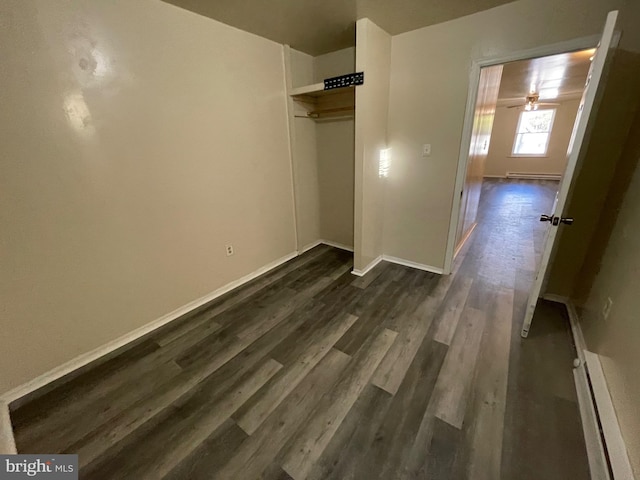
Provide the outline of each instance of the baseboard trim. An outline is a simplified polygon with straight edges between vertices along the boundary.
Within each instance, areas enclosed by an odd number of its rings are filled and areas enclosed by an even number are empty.
[[[321,239],[309,244],[303,247],[298,253],[300,255],[320,245],[325,245],[347,251],[353,253],[354,249],[344,244],[327,240]]]
[[[563,175],[559,174],[537,173],[526,173],[512,172],[508,172],[504,175],[483,175],[483,178],[492,179],[520,179],[541,180],[545,180],[560,181]]]
[[[454,254],[454,260],[465,245],[475,230],[477,226],[477,222],[474,222],[473,224],[462,240],[456,248],[455,247]]]
[[[348,246],[340,243],[327,240],[320,240],[320,243],[326,245],[353,253],[354,250],[353,247]]]
[[[569,310],[569,306],[570,302],[568,297],[554,294],[544,294],[540,297],[542,298],[549,301],[564,304]]]
[[[318,246],[323,243],[321,240],[317,240],[301,248],[297,253],[299,255],[303,254],[308,251]]]
[[[506,172],[506,178],[511,179],[520,179],[543,180],[547,180],[560,181],[562,178],[562,174],[554,173],[540,173],[518,172]]]
[[[0,402],[0,454],[16,454],[17,452],[13,430],[10,418],[9,405],[5,402]]]
[[[586,344],[581,327],[579,323],[579,317],[574,304],[568,298],[554,295],[546,295],[542,298],[564,304],[567,309],[572,333],[577,354],[581,364],[585,363],[584,351],[586,350]],[[564,299],[562,300],[554,300],[553,298]]]
[[[574,341],[579,361],[578,366],[574,368],[574,376],[588,457],[591,476],[592,480],[630,480],[634,479],[624,441],[598,355],[587,350],[576,307],[570,299],[555,295],[546,295],[542,298],[564,304],[567,309]]]
[[[382,255],[382,260],[401,265],[425,271],[442,275],[444,271],[442,268],[432,266],[415,262],[392,256]]]
[[[237,280],[233,281],[214,291],[183,306],[112,341],[86,353],[82,354],[67,362],[1,395],[0,402],[8,405],[33,392],[71,373],[156,330],[174,320],[240,286],[298,256],[298,252],[293,252],[272,262]]]
[[[362,270],[356,269],[354,268],[351,273],[357,276],[363,276],[365,275],[376,266],[383,260],[383,256],[381,255],[380,255],[370,263],[363,269]]]

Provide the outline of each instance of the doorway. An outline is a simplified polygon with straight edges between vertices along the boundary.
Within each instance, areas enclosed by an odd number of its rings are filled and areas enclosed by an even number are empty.
[[[615,30],[619,11],[611,11],[607,16],[602,34],[595,48],[591,47],[590,63],[578,109],[567,147],[565,171],[562,175],[557,193],[549,214],[541,214],[540,220],[549,222],[554,228],[547,228],[542,253],[529,294],[523,321],[521,336],[527,338],[538,300],[541,294],[554,248],[559,225],[573,223],[573,218],[564,216],[570,189],[576,168],[586,155],[589,135],[588,127],[598,108],[597,93],[607,65],[611,59],[619,38]],[[550,140],[555,113],[551,111],[543,111],[538,88],[539,75],[531,75],[529,92],[525,97],[515,134],[512,152],[514,157],[523,155],[544,157]],[[454,195],[454,200],[446,252],[444,273],[450,273],[454,257],[460,216],[461,201],[467,179],[468,152],[461,150],[455,192],[460,192],[460,200]],[[480,91],[481,67],[499,65],[500,61],[490,60],[473,64],[469,94],[464,121],[462,145],[470,144],[477,123],[470,120],[474,115],[476,100]],[[558,45],[538,48],[503,60],[513,62],[518,60],[539,59],[562,52],[566,55],[589,48],[589,44],[577,49],[577,45],[587,41],[579,39],[571,43],[574,47],[561,49]],[[555,95],[559,95],[560,87],[546,85]],[[561,78],[560,85],[565,82]]]
[[[479,219],[478,209],[481,202],[481,195],[490,192],[497,197],[486,203],[485,208],[508,210],[521,206],[535,204],[540,213],[551,211],[554,198],[567,165],[567,151],[595,49],[582,49],[575,51],[514,61],[481,68],[470,146],[461,198],[455,245],[454,258],[473,233]],[[535,271],[543,248],[538,230],[543,231],[535,218],[527,218],[527,231],[518,234],[527,237],[520,241],[514,240],[516,245],[525,245],[528,252],[534,238],[538,238],[534,249],[535,255],[527,252],[527,267]],[[494,203],[500,198],[504,204]]]

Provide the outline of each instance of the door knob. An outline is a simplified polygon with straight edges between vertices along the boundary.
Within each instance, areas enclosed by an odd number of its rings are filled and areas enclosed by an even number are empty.
[[[541,223],[542,222],[550,222],[553,226],[557,226],[561,223],[568,225],[572,225],[574,221],[575,220],[571,217],[557,217],[553,215],[547,215],[543,214],[540,218]]]

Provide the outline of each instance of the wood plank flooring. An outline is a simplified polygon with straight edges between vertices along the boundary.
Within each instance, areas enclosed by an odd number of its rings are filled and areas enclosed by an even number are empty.
[[[159,330],[116,354],[11,407],[18,451],[22,453],[79,453],[82,479],[263,479],[267,480],[338,479],[589,479],[587,462],[571,369],[574,353],[565,312],[557,305],[544,302],[538,308],[528,340],[518,336],[527,295],[542,248],[543,227],[536,218],[551,207],[557,183],[491,180],[484,183],[477,228],[456,260],[454,274],[446,277],[383,262],[361,279],[351,274],[351,254],[322,245]]]

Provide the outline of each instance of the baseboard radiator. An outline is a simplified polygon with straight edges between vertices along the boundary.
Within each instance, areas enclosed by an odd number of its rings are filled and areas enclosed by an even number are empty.
[[[582,378],[576,377],[579,401],[592,479],[597,480],[634,480],[634,477],[620,428],[598,355],[583,349],[584,357],[583,364],[574,372]]]
[[[506,178],[517,179],[545,180],[549,180],[560,181],[562,177],[562,174],[542,173],[537,173],[515,172],[506,172]]]

